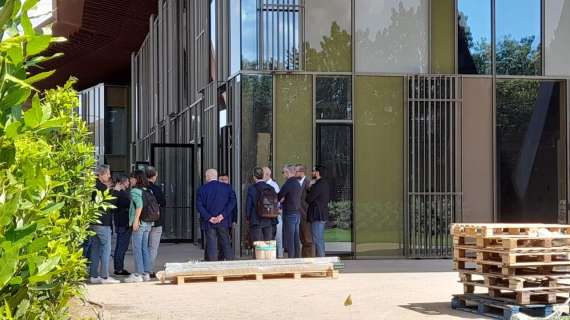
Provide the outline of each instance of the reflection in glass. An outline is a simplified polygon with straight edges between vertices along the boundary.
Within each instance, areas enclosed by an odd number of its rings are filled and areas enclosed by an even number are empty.
[[[317,77],[316,82],[316,120],[352,120],[352,94],[351,77]]]
[[[541,74],[541,0],[498,0],[496,3],[496,73],[502,75],[537,75]]]
[[[428,41],[429,1],[423,0],[358,0],[356,4],[356,69],[360,72],[368,72],[399,73],[403,72],[414,73],[424,73],[428,71]]]
[[[234,74],[240,70],[241,57],[240,24],[240,0],[230,0],[230,48],[231,52],[230,59],[230,74]]]
[[[216,14],[216,0],[210,0],[210,81],[212,81],[216,76],[217,65],[216,38],[216,21],[217,23]]]
[[[570,50],[570,1],[564,0],[547,0],[545,4],[545,67],[547,75],[566,76],[570,75],[570,65],[568,62],[568,58]]]
[[[561,106],[565,104],[561,95],[561,83],[553,81],[515,80],[497,81],[497,125],[498,205],[501,222],[525,222],[558,223],[558,207],[559,193],[565,199],[565,187],[564,178],[566,166],[565,153],[565,133],[565,116],[560,114]]]
[[[126,155],[128,142],[127,141],[127,126],[126,109],[123,107],[107,107],[105,110],[104,124],[105,123],[104,135],[105,143],[105,153],[115,155]]]
[[[459,73],[464,74],[492,74],[492,48],[491,43],[492,39],[491,32],[491,0],[484,1],[480,0],[459,0],[458,5],[458,45]]]
[[[312,0],[305,3],[306,26],[305,37],[306,70],[311,71],[351,71],[352,58],[351,35],[351,0]]]
[[[329,220],[326,225],[325,235],[326,249],[329,252],[352,252],[352,245],[352,165],[353,161],[352,152],[352,124],[317,124],[317,143],[316,150],[317,164],[326,166],[326,178],[330,186],[331,194],[331,201],[329,204]]]
[[[299,69],[300,63],[300,58],[299,45],[301,0],[289,0],[286,6],[279,0],[261,0],[262,27],[263,61],[262,69],[277,70],[294,70]]]
[[[242,65],[242,69],[249,70],[254,70],[258,68],[258,31],[257,6],[257,1],[243,1],[241,4],[242,31],[241,35]]]

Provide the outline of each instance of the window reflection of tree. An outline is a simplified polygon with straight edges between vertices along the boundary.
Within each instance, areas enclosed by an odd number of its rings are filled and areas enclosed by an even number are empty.
[[[313,48],[311,47],[309,42],[305,42],[305,49],[307,69],[321,71],[350,71],[351,69],[352,54],[351,45],[351,35],[345,30],[341,30],[341,28],[337,22],[333,21],[330,28],[330,35],[323,35],[320,45],[321,49]]]

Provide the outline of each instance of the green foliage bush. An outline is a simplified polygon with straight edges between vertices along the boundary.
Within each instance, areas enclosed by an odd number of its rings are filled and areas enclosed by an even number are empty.
[[[329,204],[329,220],[334,222],[336,227],[342,229],[350,230],[352,227],[352,201],[331,201]]]
[[[31,25],[27,12],[37,1],[0,0],[0,31],[2,35],[0,45],[0,319],[51,319],[66,318],[67,304],[70,298],[80,294],[86,269],[81,246],[88,233],[88,226],[97,219],[98,204],[91,201],[91,195],[94,189],[94,151],[85,125],[72,109],[78,106],[77,96],[70,81],[65,87],[47,91],[41,95],[33,87],[34,83],[52,75],[51,70],[30,76],[29,71],[40,63],[52,58],[39,55],[53,42],[58,40],[49,35],[36,34]]]

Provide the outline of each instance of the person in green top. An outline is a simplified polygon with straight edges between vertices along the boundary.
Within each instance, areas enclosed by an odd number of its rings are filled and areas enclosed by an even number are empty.
[[[143,194],[142,190],[147,188],[149,185],[145,172],[141,170],[136,170],[130,175],[131,191],[131,197],[132,201],[129,210],[129,226],[132,226],[132,234],[131,241],[133,254],[135,262],[135,273],[132,273],[130,277],[125,280],[125,282],[135,282],[150,281],[150,274],[153,269],[151,256],[149,246],[149,236],[153,223],[140,220],[143,207]]]

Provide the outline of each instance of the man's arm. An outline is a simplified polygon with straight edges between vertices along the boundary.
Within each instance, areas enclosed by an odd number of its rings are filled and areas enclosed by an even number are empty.
[[[198,190],[197,199],[197,208],[201,218],[205,221],[209,221],[211,217],[215,216],[214,215],[208,211],[204,205],[205,199],[204,191],[202,190]]]
[[[247,221],[251,221],[251,214],[252,216],[254,209],[255,211],[255,200],[254,198],[255,196],[252,191],[252,188],[249,188],[248,190],[246,204],[246,217]]]
[[[322,189],[320,185],[315,183],[307,193],[306,200],[306,202],[310,204],[311,203],[318,199],[321,193],[322,193]]]
[[[224,208],[224,212],[222,213],[224,217],[224,219],[229,219],[231,222],[232,213],[237,204],[236,194],[233,191],[230,186],[226,186],[229,190],[229,199]]]
[[[157,185],[153,185],[152,191],[160,207],[166,207],[166,200],[163,192],[161,188]]]
[[[281,202],[285,197],[289,191],[289,187],[286,182],[281,189],[278,194],[278,200]]]

